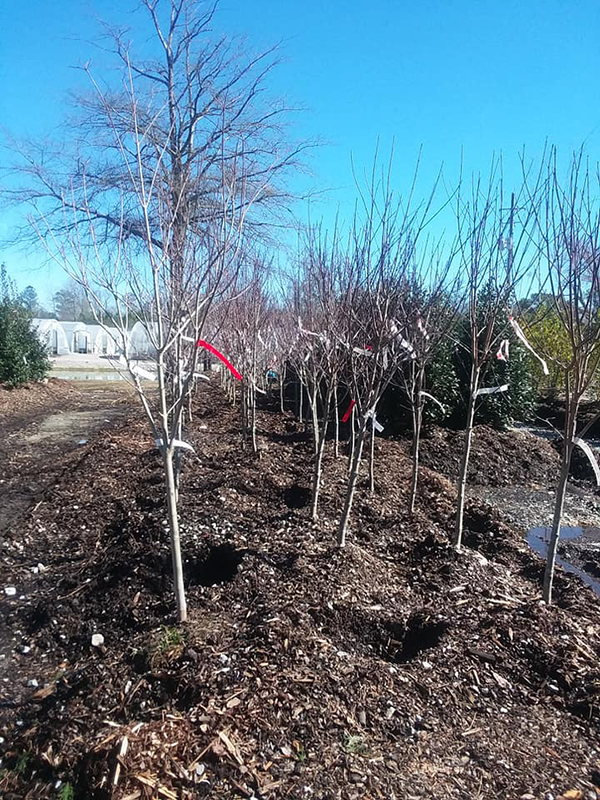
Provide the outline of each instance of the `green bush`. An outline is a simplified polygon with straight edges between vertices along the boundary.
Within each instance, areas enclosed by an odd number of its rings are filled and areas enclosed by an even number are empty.
[[[508,384],[508,391],[480,397],[477,404],[475,419],[475,424],[486,424],[501,429],[515,422],[530,419],[535,408],[536,394],[534,386],[532,357],[515,338],[508,323],[508,312],[501,312],[498,316],[494,337],[495,344],[482,372],[479,388],[497,386]],[[449,421],[454,427],[463,427],[465,423],[469,391],[471,364],[471,355],[468,346],[470,339],[470,332],[467,318],[458,322],[456,337],[459,344],[454,351],[454,365],[460,389],[459,399],[454,408]],[[503,361],[496,358],[495,352],[498,348],[501,338],[510,338],[510,353],[508,361]]]
[[[488,424],[501,430],[514,422],[531,419],[535,407],[536,395],[533,378],[536,362],[508,331],[507,318],[499,318],[497,329],[498,338],[503,337],[510,338],[510,353],[508,361],[498,360],[495,356],[496,346],[490,356],[480,382],[481,387],[509,384],[509,391],[482,397],[478,402],[475,420],[475,424]],[[425,426],[433,423],[458,429],[465,426],[470,379],[471,357],[465,346],[469,340],[467,319],[459,319],[455,329],[444,343],[438,347],[426,369],[425,390],[446,406],[444,411],[434,402],[428,399],[424,402],[423,421]],[[412,429],[412,419],[409,405],[400,376],[386,391],[378,407],[378,414],[385,423],[387,433],[392,435],[405,434]]]
[[[50,370],[50,362],[45,348],[32,326],[31,314],[17,298],[3,266],[0,275],[0,382],[13,387],[27,382],[41,380]]]

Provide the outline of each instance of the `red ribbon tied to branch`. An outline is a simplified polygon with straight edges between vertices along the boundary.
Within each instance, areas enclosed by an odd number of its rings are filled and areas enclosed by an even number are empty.
[[[347,410],[343,416],[341,422],[346,423],[350,417],[350,416],[355,405],[355,400],[351,400],[349,406]]]
[[[236,379],[242,381],[242,376],[235,368],[227,358],[211,344],[199,338],[196,343],[196,347],[203,347],[217,357],[229,370]]]

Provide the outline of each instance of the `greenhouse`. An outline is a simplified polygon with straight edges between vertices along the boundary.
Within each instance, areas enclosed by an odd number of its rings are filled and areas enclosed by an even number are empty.
[[[95,324],[88,325],[84,322],[68,321],[59,321],[55,319],[38,319],[33,319],[33,325],[51,355],[83,354],[116,355],[121,351],[121,334],[117,328]],[[138,344],[143,348],[143,337],[138,333]]]
[[[33,319],[32,323],[42,341],[51,355],[65,355],[71,352],[67,335],[61,323],[54,319]]]
[[[121,350],[120,346],[121,336],[117,328],[99,325],[88,325],[87,329],[90,334],[92,352],[102,355],[115,355]]]
[[[147,327],[141,321],[137,321],[134,325],[129,335],[129,339],[130,355],[137,358],[154,357],[156,354],[156,345]]]

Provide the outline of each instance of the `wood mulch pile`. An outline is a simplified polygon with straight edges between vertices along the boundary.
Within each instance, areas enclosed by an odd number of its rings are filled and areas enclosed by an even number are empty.
[[[411,520],[405,511],[410,469],[405,443],[378,440],[376,493],[369,495],[366,482],[359,487],[348,548],[339,552],[334,546],[348,461],[328,453],[320,522],[311,523],[309,511],[311,449],[292,419],[267,408],[260,413],[260,458],[240,451],[237,415],[216,389],[208,388],[186,435],[197,455],[187,457],[181,493],[182,531],[190,620],[183,628],[173,625],[171,577],[160,466],[145,425],[133,421],[91,439],[82,449],[76,470],[64,476],[23,525],[2,535],[0,572],[0,747],[3,768],[0,791],[4,798],[273,798],[410,800],[414,798],[600,798],[598,708],[600,700],[600,618],[598,598],[571,576],[557,575],[555,605],[548,610],[540,599],[541,562],[528,549],[521,534],[503,524],[484,503],[469,504],[465,551],[457,555],[450,546],[454,487],[439,473],[423,469],[418,513]],[[497,470],[504,451],[503,475],[518,474],[510,450],[490,451],[489,466],[482,446],[479,469]],[[530,466],[521,461],[519,480],[538,480],[533,452]],[[14,597],[1,592],[8,585],[16,588]]]
[[[554,488],[560,466],[560,454],[552,443],[525,431],[510,430],[502,431],[483,425],[474,429],[468,475],[470,485],[485,485],[506,486],[518,484],[525,477],[528,484]],[[421,458],[423,464],[442,473],[453,480],[457,478],[462,454],[463,432],[433,426],[422,438]]]

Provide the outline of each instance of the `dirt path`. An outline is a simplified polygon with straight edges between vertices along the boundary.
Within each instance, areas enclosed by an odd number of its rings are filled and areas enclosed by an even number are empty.
[[[51,500],[53,488],[69,470],[77,470],[83,447],[98,431],[109,428],[126,415],[131,407],[131,396],[124,385],[87,384],[83,389],[74,383],[52,380],[48,383],[9,391],[3,390],[0,395],[0,413],[2,421],[2,433],[0,437],[0,544],[4,536],[9,537],[12,545],[23,552],[23,557],[27,560],[27,547],[19,538],[29,512],[45,500]],[[16,641],[2,620],[0,624],[0,673],[7,663],[6,656]]]
[[[17,530],[27,511],[43,498],[57,480],[65,466],[64,457],[73,453],[97,431],[111,425],[125,414],[130,406],[131,398],[125,385],[88,383],[83,389],[77,384],[53,380],[49,384],[3,392],[0,402],[0,413],[3,419],[0,440],[0,535],[9,529]],[[69,466],[77,462],[70,459]]]

